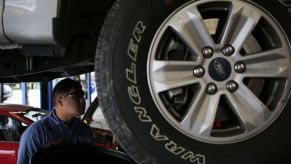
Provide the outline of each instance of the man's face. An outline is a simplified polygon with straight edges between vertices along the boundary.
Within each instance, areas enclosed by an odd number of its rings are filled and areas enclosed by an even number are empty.
[[[83,114],[84,114],[85,110],[85,106],[84,91],[81,89],[76,89],[74,88],[60,97],[62,100],[62,104],[63,112],[67,113],[69,115],[79,116]]]

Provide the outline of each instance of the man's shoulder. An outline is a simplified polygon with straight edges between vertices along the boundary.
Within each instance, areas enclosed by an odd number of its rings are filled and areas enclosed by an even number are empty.
[[[27,134],[34,135],[34,134],[40,132],[38,131],[42,131],[40,130],[48,125],[48,119],[50,119],[46,116],[40,120],[37,121],[33,123],[25,130],[24,135],[26,134],[27,136]]]
[[[76,123],[81,126],[90,128],[90,126],[81,120],[82,119],[77,118],[74,120],[78,122]]]
[[[33,123],[31,126],[37,127],[41,127],[44,126],[44,125],[49,123],[49,116],[46,116],[41,119]]]

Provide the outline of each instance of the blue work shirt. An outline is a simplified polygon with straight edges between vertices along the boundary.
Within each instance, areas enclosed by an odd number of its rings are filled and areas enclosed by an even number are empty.
[[[64,143],[65,144],[80,144],[93,143],[92,133],[90,127],[79,119],[75,118],[70,128],[60,120],[57,117],[54,109],[49,115],[38,121],[34,123],[25,130],[21,137],[19,150],[17,164],[28,164],[30,159],[34,153],[42,149],[50,146]]]

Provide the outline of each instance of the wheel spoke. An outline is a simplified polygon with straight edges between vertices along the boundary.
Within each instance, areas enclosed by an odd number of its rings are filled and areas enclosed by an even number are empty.
[[[245,77],[251,77],[270,78],[275,77],[280,78],[287,77],[289,73],[288,69],[288,60],[286,60],[286,53],[283,52],[287,51],[282,48],[277,49],[263,52],[247,56],[247,57],[243,58],[243,62],[247,65],[247,71],[242,75]]]
[[[192,104],[189,111],[182,121],[181,124],[182,127],[188,129],[193,133],[198,134],[205,136],[209,136],[211,135],[211,131],[213,127],[214,122],[220,98],[220,95],[208,95],[204,92],[204,88],[203,90],[195,100]]]
[[[182,41],[187,45],[191,52],[193,52],[198,55],[199,54],[201,54],[201,51],[203,47],[209,46],[213,46],[214,44],[212,37],[211,37],[209,32],[197,8],[189,8],[187,12],[184,12],[180,14],[174,19],[169,22],[169,25],[173,31],[177,34]]]
[[[289,56],[285,56],[288,54],[288,50],[284,47],[280,48],[278,48],[270,50],[257,53],[243,57],[242,56],[242,61],[244,61],[246,63],[251,63],[249,64],[255,63],[269,61],[277,60],[281,59],[285,59]]]
[[[161,92],[169,90],[174,88],[186,86],[197,83],[201,82],[201,79],[195,78],[193,75],[193,69],[197,64],[197,62],[177,61],[164,61],[154,60],[152,64],[153,71],[151,76],[151,80],[153,80],[154,84],[154,86],[157,92]]]
[[[241,85],[239,89],[233,94],[227,94],[227,97],[229,101],[230,106],[233,108],[234,112],[240,121],[243,127],[247,132],[258,127],[262,125],[264,125],[265,122],[270,116],[272,114],[270,110],[244,85]]]
[[[255,66],[251,66],[247,65],[248,69],[242,76],[244,77],[251,78],[286,78],[290,75],[287,75],[291,72],[289,72],[289,68],[286,66],[278,66],[276,67],[275,65],[273,66],[266,64],[260,63],[262,64],[253,65]],[[278,62],[274,62],[271,64],[276,63],[280,63]]]
[[[257,24],[261,17],[259,13],[244,6],[242,6],[238,3],[237,2],[233,2],[232,11],[231,11],[227,22],[223,32],[222,35],[221,44],[224,45],[228,44],[232,45],[235,49],[235,50],[239,51],[242,47],[245,42],[250,35]]]

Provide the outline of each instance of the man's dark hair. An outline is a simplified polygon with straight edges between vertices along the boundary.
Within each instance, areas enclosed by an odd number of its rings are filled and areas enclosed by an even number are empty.
[[[67,79],[64,79],[57,83],[54,88],[53,91],[52,96],[53,94],[53,101],[55,106],[56,102],[56,101],[59,97],[59,96],[69,92],[72,88],[81,89],[82,89],[82,88],[81,84],[77,81],[69,78],[65,78]]]

